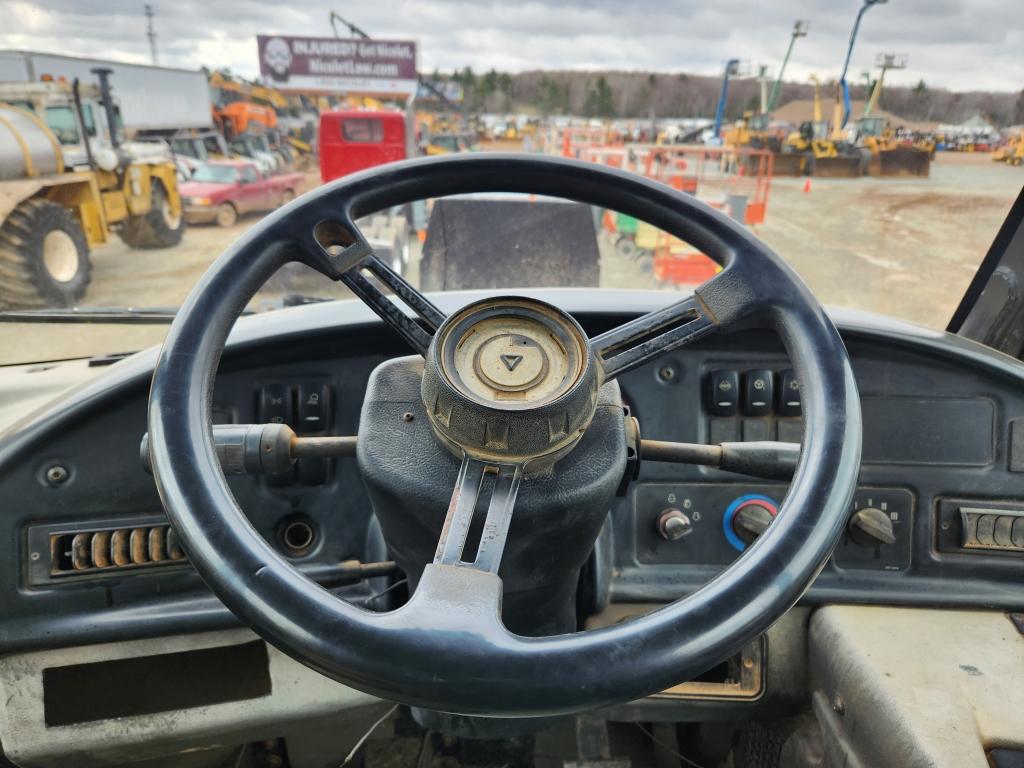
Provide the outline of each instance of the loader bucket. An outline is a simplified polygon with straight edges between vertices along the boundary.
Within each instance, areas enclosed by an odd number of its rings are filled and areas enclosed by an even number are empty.
[[[930,173],[930,158],[928,152],[913,147],[901,146],[893,149],[880,152],[877,159],[878,176],[886,177],[928,177]]]
[[[840,156],[829,158],[819,158],[814,161],[813,176],[823,178],[859,178],[862,174],[862,162],[860,158],[855,156]]]
[[[772,173],[773,176],[798,176],[802,175],[806,172],[803,155],[799,153],[778,153],[774,155]]]

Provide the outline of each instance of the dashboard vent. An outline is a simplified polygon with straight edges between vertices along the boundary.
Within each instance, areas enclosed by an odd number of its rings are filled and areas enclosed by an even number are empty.
[[[103,524],[33,526],[29,530],[30,583],[52,583],[79,576],[115,575],[131,569],[142,569],[185,564],[187,560],[177,535],[163,517]]]

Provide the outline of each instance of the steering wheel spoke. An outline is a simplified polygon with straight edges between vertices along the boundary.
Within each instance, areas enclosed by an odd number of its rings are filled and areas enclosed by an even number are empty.
[[[465,456],[461,465],[434,559],[434,564],[468,567],[496,574],[499,568],[523,471],[523,465],[492,463]],[[477,509],[486,499],[487,509],[477,548],[471,559],[466,549]]]
[[[591,348],[604,370],[605,380],[610,379],[641,365],[662,354],[689,344],[715,331],[718,326],[696,294],[677,303],[647,314],[591,339]]]
[[[342,282],[376,314],[396,331],[418,354],[425,355],[433,334],[444,320],[446,315],[376,254],[372,245],[348,214],[321,221],[312,229],[311,236],[304,244],[303,262],[332,279]],[[406,313],[399,304],[387,295],[384,289],[413,312],[413,317]]]
[[[375,255],[371,255],[365,261],[340,276],[340,280],[371,309],[400,335],[419,355],[425,355],[433,334],[446,316],[434,305],[400,276],[392,270]],[[422,320],[423,326],[415,318],[408,315],[375,284],[374,278],[387,287]]]

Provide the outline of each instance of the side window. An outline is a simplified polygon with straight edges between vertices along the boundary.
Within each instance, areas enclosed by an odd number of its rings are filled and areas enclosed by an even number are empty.
[[[208,153],[214,155],[220,155],[224,153],[216,137],[212,136],[203,137],[203,145]]]
[[[71,107],[62,106],[46,107],[46,116],[45,121],[60,143],[64,145],[75,145],[80,143],[81,139]]]
[[[380,143],[383,139],[383,125],[381,119],[365,118],[350,118],[342,121],[342,134],[345,141],[368,143]]]
[[[90,104],[82,104],[82,118],[84,125],[86,134],[90,137],[94,137],[97,135],[95,122],[92,105]]]
[[[253,166],[246,166],[242,169],[241,178],[242,183],[252,183],[258,181],[258,174],[256,170]]]

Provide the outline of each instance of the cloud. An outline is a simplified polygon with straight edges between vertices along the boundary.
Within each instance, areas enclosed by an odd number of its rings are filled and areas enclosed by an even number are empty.
[[[786,79],[804,80],[813,72],[826,79],[839,74],[858,0],[716,0],[712,3],[689,0],[568,0],[528,0],[518,3],[477,0],[383,0],[370,4],[344,4],[331,0],[292,4],[274,0],[256,0],[242,4],[225,0],[153,0],[160,63],[169,66],[226,68],[251,77],[258,72],[254,35],[261,33],[332,35],[328,14],[336,8],[372,35],[420,41],[420,69],[522,70],[544,68],[651,70],[715,75],[729,57],[748,61],[752,72],[761,63],[776,71],[787,46],[794,19],[809,20],[811,34],[797,42]],[[850,69],[852,79],[872,68],[876,53],[894,52],[908,55],[908,69],[890,74],[892,84],[912,84],[923,78],[930,86],[966,90],[1017,91],[1024,87],[1024,30],[1016,4],[998,0],[892,0],[865,13]],[[150,58],[142,0],[0,0],[0,46],[147,62]]]

